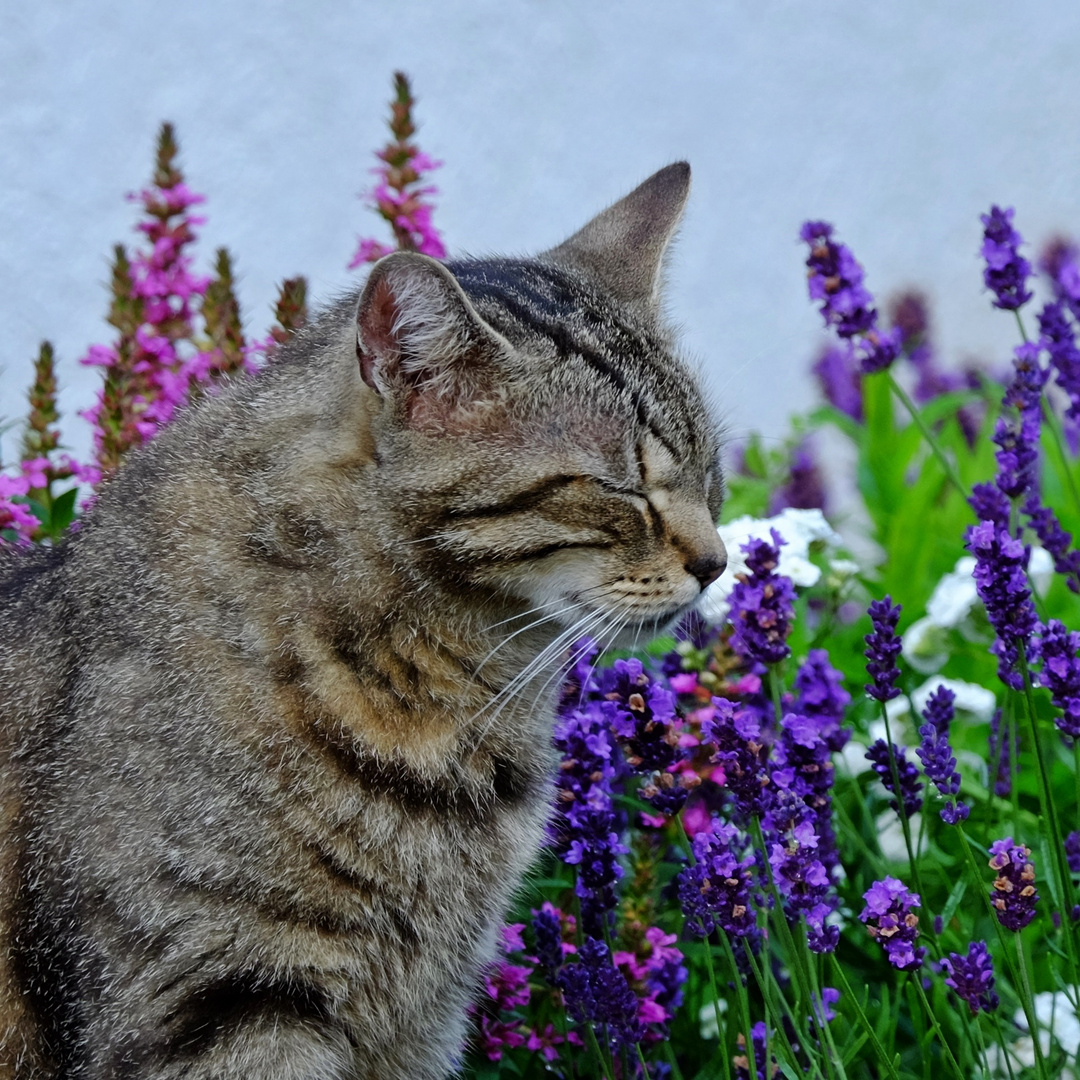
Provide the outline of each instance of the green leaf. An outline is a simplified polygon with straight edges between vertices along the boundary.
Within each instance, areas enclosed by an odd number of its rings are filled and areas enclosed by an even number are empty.
[[[961,876],[953,887],[942,913],[943,926],[947,927],[954,915],[967,889],[967,880],[965,876]]]
[[[73,487],[60,495],[53,500],[51,520],[49,527],[49,531],[54,538],[58,538],[70,525],[74,519],[76,500],[78,493],[78,487]]]

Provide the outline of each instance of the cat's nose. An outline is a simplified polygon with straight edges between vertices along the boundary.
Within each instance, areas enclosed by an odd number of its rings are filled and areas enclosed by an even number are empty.
[[[702,591],[715,581],[723,572],[727,564],[727,553],[721,544],[719,550],[696,556],[685,564],[685,570],[699,581]]]

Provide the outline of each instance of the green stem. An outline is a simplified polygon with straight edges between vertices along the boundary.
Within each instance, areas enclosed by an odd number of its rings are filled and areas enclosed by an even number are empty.
[[[635,1047],[638,1060],[642,1068],[642,1073],[643,1077],[648,1077],[648,1066],[639,1043],[635,1043]]]
[[[588,1022],[584,1025],[587,1039],[591,1050],[596,1054],[604,1080],[613,1080],[612,1073],[602,1052],[593,1027],[592,1022]]]
[[[795,1016],[775,981],[767,953],[763,951],[763,969],[759,967],[751,949],[747,948],[746,953],[750,966],[766,1004],[767,1013],[766,1026],[766,1062],[770,1053],[768,1045],[770,1026],[768,1022],[768,1012],[773,1012],[777,1021],[772,1029],[778,1034],[789,1063],[793,1068],[802,1069],[782,1022],[780,1014],[786,1015],[795,1031],[800,1034],[809,1057],[806,1036],[802,1032]],[[804,1075],[822,1076],[819,1068],[811,1059],[810,1063],[814,1073],[805,1072]],[[749,1032],[746,1035],[749,1054],[753,1057],[752,1041]]]
[[[931,916],[927,903],[927,895],[922,885],[911,837],[911,832],[903,797],[888,713],[885,702],[879,702],[886,732],[886,744],[898,815],[900,819],[912,877],[927,915]]]
[[[958,1080],[966,1080],[941,1029],[936,1016],[929,1003],[922,985],[921,976],[917,970],[913,975],[913,981],[924,1010],[938,1040]]]
[[[752,1023],[749,1006],[749,999],[730,941],[725,932],[720,932],[717,936],[720,941],[732,974],[738,997],[744,1032],[744,1037],[750,1046]]]
[[[861,1025],[878,1055],[880,1062],[887,1071],[892,1080],[901,1080],[892,1061],[888,1056],[869,1021],[858,999],[852,990],[841,965],[834,952],[832,956],[833,968],[847,1001],[850,1001],[855,1009]]]
[[[1063,908],[1062,928],[1072,970],[1073,984],[1080,987],[1080,972],[1073,938],[1072,921],[1069,916],[1075,901],[1071,876],[1064,847],[1064,837],[1062,833],[1039,736],[1029,668],[1024,644],[1020,643],[1020,666],[1023,679],[1025,710],[1032,747],[1032,752],[1036,758],[1041,810],[1050,827],[1050,840],[1053,851],[1052,868],[1053,876],[1057,878],[1058,892]]]
[[[727,1026],[723,1019],[719,1006],[719,995],[711,952],[712,947],[709,935],[705,934],[703,940],[706,966],[715,1018],[717,1023],[718,1043],[725,1077],[730,1077],[730,1063],[728,1059]],[[747,1019],[749,1019],[749,1012],[747,1006]],[[734,976],[738,979],[737,969]]]
[[[665,1056],[672,1069],[673,1080],[684,1080],[684,1077],[671,1044],[670,1040],[665,1040],[662,1044]]]
[[[993,1024],[999,1047],[1009,1075],[1010,1080],[1016,1080],[1013,1072],[1011,1056],[1007,1048],[1001,1026],[999,1015],[995,1014],[993,1020]]]
[[[1020,974],[1025,1015],[1027,1019],[1035,1053],[1037,1070],[1041,1079],[1047,1077],[1046,1066],[1042,1053],[1039,1037],[1039,1033],[1036,1018],[1030,1005],[1034,999],[1020,934],[1015,933],[1015,945],[1017,957],[1017,964]]]
[[[890,371],[886,372],[890,387],[905,407],[944,470],[947,477],[961,496],[966,499],[968,494],[952,463],[945,454],[933,433],[925,423],[918,408]]]
[[[820,981],[817,976],[816,966],[812,961],[808,966],[811,983],[812,995],[812,1019],[828,1048],[828,1054],[826,1058],[826,1067],[831,1063],[837,1067],[842,1080],[846,1080],[846,1071],[833,1039],[830,1026],[824,1015],[825,1007],[821,994]],[[805,939],[805,923],[800,917],[800,930],[804,931],[803,935]]]
[[[715,1018],[717,1023],[718,1041],[725,1078],[731,1077],[725,1024],[719,1006],[719,993],[712,959],[710,938],[702,923],[701,928],[706,966]],[[696,861],[693,851],[693,846],[680,812],[677,818],[690,864],[694,865]],[[732,955],[731,959],[734,977],[737,986],[742,989],[740,977]],[[745,1019],[749,1031],[749,1009],[747,1000],[745,1004]],[[726,939],[722,930],[718,936]]]

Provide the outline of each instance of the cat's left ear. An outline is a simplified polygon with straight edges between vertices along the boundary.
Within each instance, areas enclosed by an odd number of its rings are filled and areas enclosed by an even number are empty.
[[[690,166],[685,162],[676,162],[660,170],[629,194],[598,215],[570,238],[541,256],[577,267],[595,278],[620,300],[654,311],[658,307],[661,273],[664,256],[682,215],[690,189]]]
[[[362,293],[357,314],[357,352],[363,381],[385,398],[401,399],[408,409],[419,397],[448,409],[475,399],[491,379],[491,361],[504,343],[497,333],[481,319],[450,272],[441,263],[421,254],[398,252],[375,263]]]

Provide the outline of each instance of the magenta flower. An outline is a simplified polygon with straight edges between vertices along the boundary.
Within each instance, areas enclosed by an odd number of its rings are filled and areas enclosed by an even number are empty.
[[[22,545],[30,543],[34,533],[40,526],[38,519],[29,511],[24,503],[15,500],[26,496],[32,485],[28,476],[12,476],[0,473],[0,543],[9,542]]]
[[[436,186],[426,182],[427,175],[443,165],[408,141],[415,131],[411,113],[415,103],[407,78],[399,72],[394,75],[395,93],[389,125],[393,139],[376,155],[381,163],[371,170],[377,178],[375,186],[362,196],[391,227],[396,245],[389,246],[371,238],[359,238],[356,251],[348,264],[350,270],[375,261],[395,250],[415,251],[437,259],[445,259],[447,251],[432,220],[433,206],[429,198],[439,192]]]

